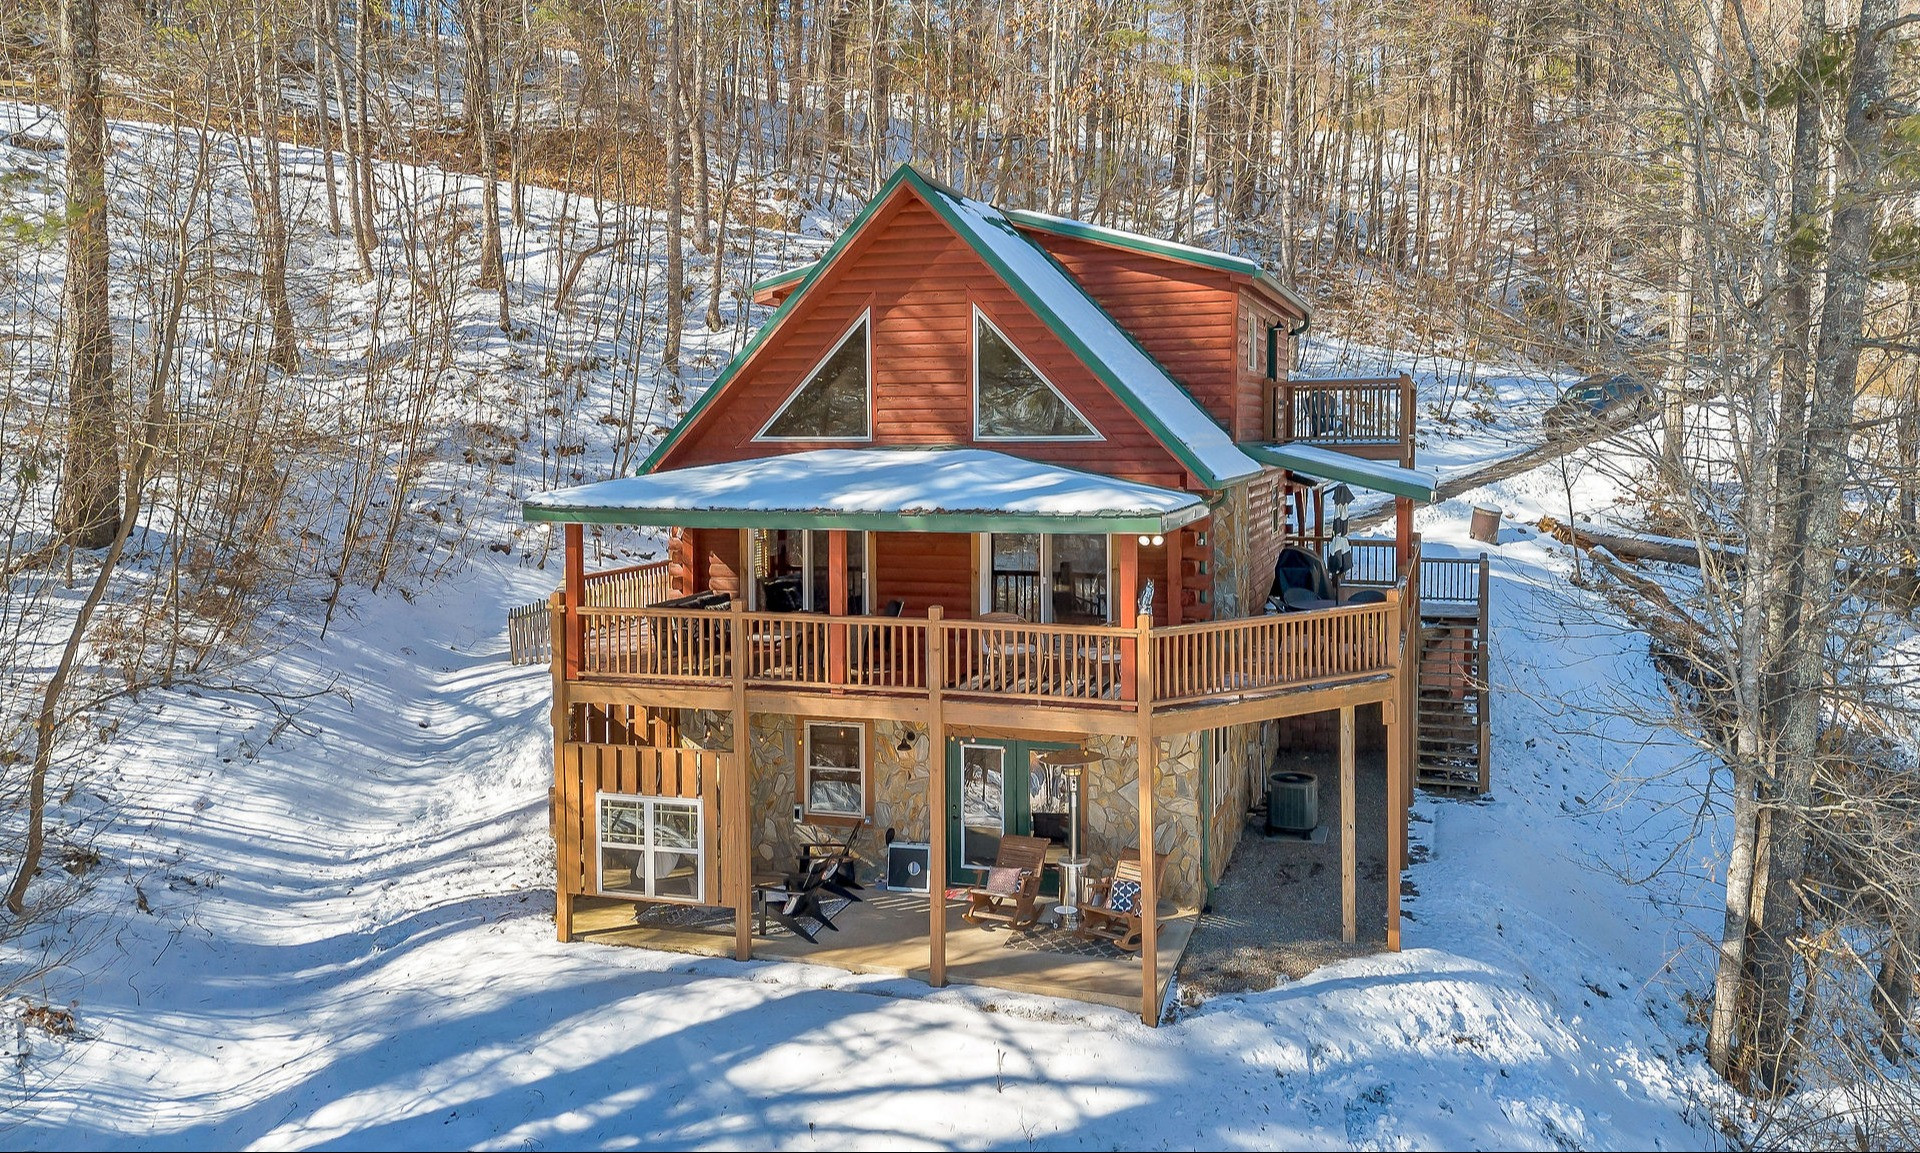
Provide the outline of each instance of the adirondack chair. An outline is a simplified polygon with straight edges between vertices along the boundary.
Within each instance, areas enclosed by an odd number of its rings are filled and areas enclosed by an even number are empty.
[[[1077,934],[1085,938],[1106,940],[1125,951],[1136,952],[1142,947],[1141,865],[1138,848],[1123,850],[1109,876],[1094,882],[1079,909],[1083,922]],[[1164,881],[1167,853],[1155,855],[1157,881]]]
[[[1016,928],[1032,926],[1039,917],[1039,893],[1046,852],[1051,842],[1039,837],[1008,835],[1002,837],[993,866],[988,870],[988,883],[967,890],[968,906],[961,916],[971,923],[997,922]]]

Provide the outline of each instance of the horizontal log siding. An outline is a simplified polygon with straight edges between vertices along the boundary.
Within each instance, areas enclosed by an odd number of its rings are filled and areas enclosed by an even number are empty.
[[[738,574],[741,567],[739,529],[688,529],[683,530],[691,543],[692,565],[695,580],[689,591],[712,591],[738,595],[743,591]]]
[[[1161,257],[1045,233],[1027,233],[1052,254],[1120,324],[1238,440],[1253,436],[1257,424],[1229,425],[1245,404],[1238,394],[1242,383],[1236,369],[1236,332],[1242,296],[1228,274]]]
[[[875,445],[972,444],[972,306],[977,303],[1015,346],[1087,417],[1106,440],[1098,442],[981,442],[981,446],[1033,459],[1169,487],[1184,488],[1185,468],[924,203],[904,192],[846,253],[695,425],[672,449],[661,467],[676,468],[824,447],[832,442],[754,442],[753,437],[864,309],[873,309],[874,437]],[[1190,314],[1171,329],[1191,330]]]
[[[973,616],[976,556],[974,537],[964,534],[942,533],[878,533],[873,536],[875,557],[875,601],[880,606],[895,598],[906,601],[905,616],[924,617],[929,606],[939,603],[948,618]]]

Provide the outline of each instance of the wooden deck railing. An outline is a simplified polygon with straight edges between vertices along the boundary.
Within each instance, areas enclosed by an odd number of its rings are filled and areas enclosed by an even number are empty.
[[[583,584],[584,605],[599,608],[644,608],[671,598],[673,593],[669,572],[669,562],[663,560],[586,574]],[[546,599],[511,608],[508,613],[509,662],[516,665],[543,664],[551,659],[549,606]]]
[[[1401,638],[1401,592],[1393,591],[1384,603],[1155,629],[1148,632],[1120,627],[669,608],[581,608],[579,676],[588,679],[714,686],[731,682],[738,661],[742,679],[752,688],[857,693],[925,694],[937,678],[943,694],[1054,704],[1125,706],[1137,701],[1134,671],[1142,657],[1153,662],[1157,702],[1173,704],[1265,691],[1393,670]],[[936,630],[946,656],[941,668],[929,667]]]
[[[1153,630],[1156,695],[1160,703],[1173,704],[1270,690],[1394,670],[1401,642],[1401,607],[1396,593],[1390,593],[1384,603],[1249,618]]]
[[[1389,455],[1401,457],[1412,443],[1415,405],[1412,379],[1406,373],[1394,378],[1370,378],[1275,381],[1274,426],[1270,431],[1274,440],[1343,448],[1392,446],[1400,450]]]
[[[674,594],[669,573],[669,562],[663,560],[590,573],[585,576],[583,583],[584,603],[589,606],[615,608],[644,608],[672,598]]]
[[[1350,538],[1352,567],[1343,578],[1343,584],[1385,588],[1395,587],[1401,580],[1397,559],[1397,544],[1391,539],[1369,538]],[[1328,537],[1308,535],[1294,542],[1325,559]]]

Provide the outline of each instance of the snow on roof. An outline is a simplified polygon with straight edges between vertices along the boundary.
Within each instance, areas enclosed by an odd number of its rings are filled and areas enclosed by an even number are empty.
[[[936,187],[929,189],[950,207],[954,222],[1061,338],[1113,388],[1143,422],[1166,439],[1204,484],[1216,489],[1257,474],[1261,467],[1236,446],[1229,435],[1041,248],[1021,234],[997,208]]]
[[[985,449],[827,449],[669,470],[552,491],[525,499],[522,510],[528,521],[581,521],[703,527],[826,527],[861,530],[1165,532],[1203,518],[1208,508],[1196,495],[1074,470]]]
[[[1246,450],[1262,461],[1314,479],[1340,481],[1429,503],[1433,502],[1438,481],[1434,473],[1426,469],[1405,467],[1388,461],[1369,460],[1332,449],[1297,443],[1248,445]]]

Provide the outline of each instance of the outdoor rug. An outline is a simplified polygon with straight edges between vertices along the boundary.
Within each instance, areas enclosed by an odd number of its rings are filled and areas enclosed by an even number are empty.
[[[1110,942],[1096,938],[1084,939],[1065,929],[1042,925],[1026,929],[1009,931],[1002,947],[1022,950],[1110,960],[1139,959],[1139,954],[1119,949]]]

